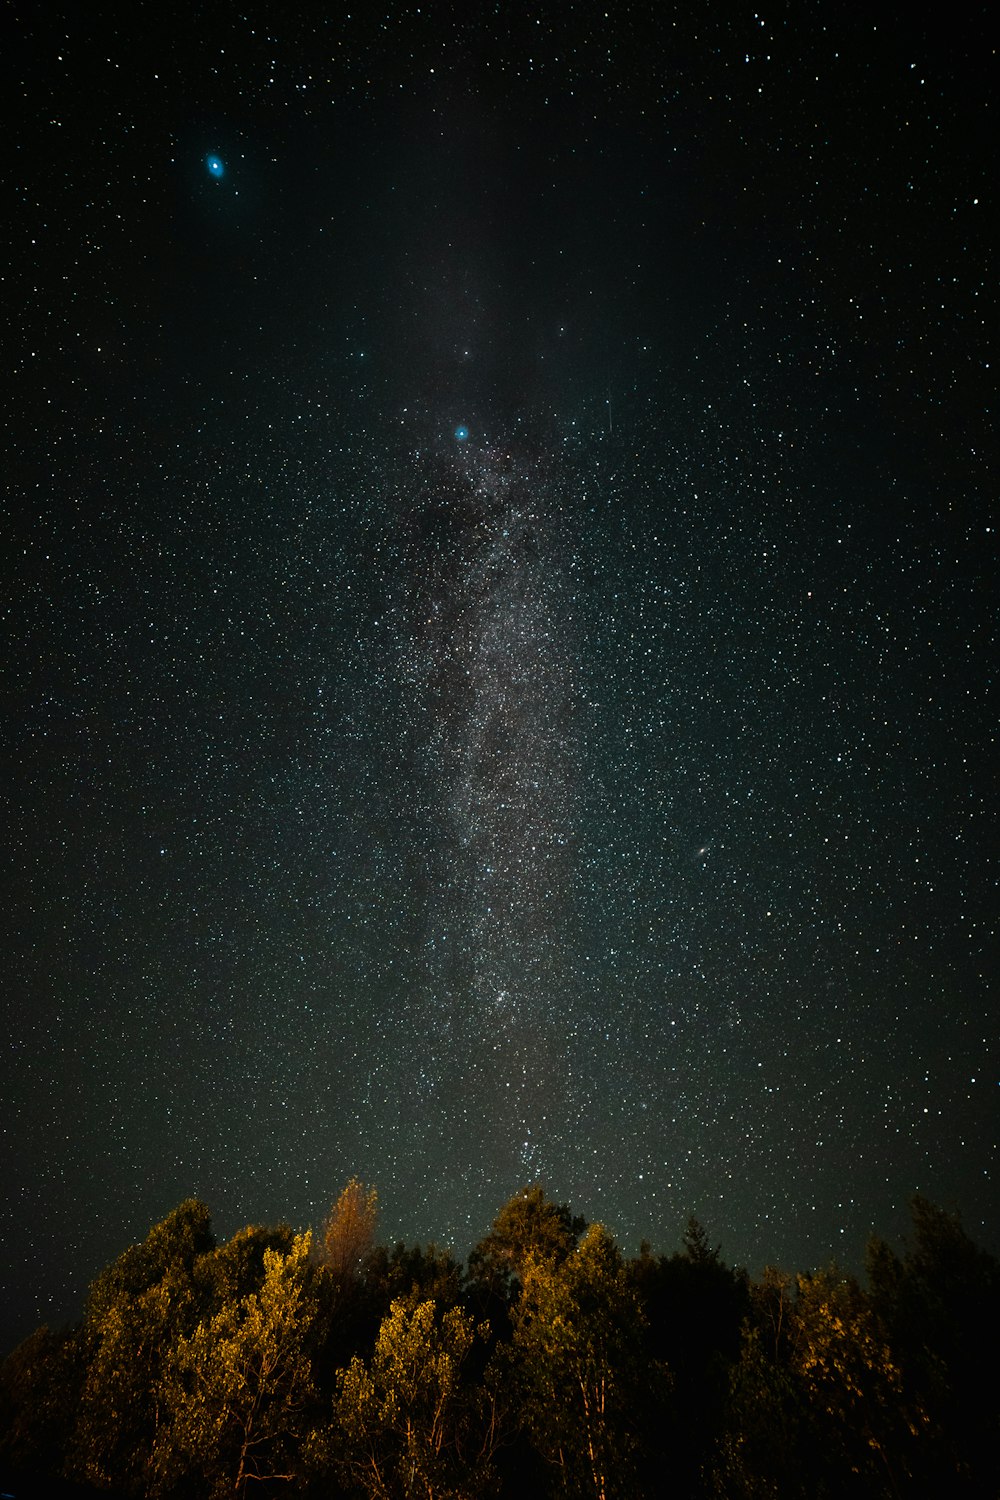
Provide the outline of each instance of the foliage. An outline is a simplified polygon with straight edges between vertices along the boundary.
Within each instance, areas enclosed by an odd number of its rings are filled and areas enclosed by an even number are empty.
[[[868,1298],[854,1281],[833,1271],[797,1278],[797,1338],[793,1367],[802,1383],[806,1401],[822,1433],[824,1452],[845,1473],[866,1482],[865,1489],[877,1488],[883,1476],[892,1492],[912,1465],[911,1440],[919,1437],[927,1419],[919,1409],[909,1409],[904,1399],[901,1373]]]
[[[409,1296],[422,1300],[430,1298],[446,1308],[458,1302],[462,1293],[462,1267],[452,1254],[433,1245],[408,1247],[399,1242],[390,1253],[385,1247],[375,1246],[366,1259],[364,1265],[364,1280],[373,1293],[384,1300],[386,1311],[392,1301]]]
[[[524,1416],[536,1446],[556,1469],[560,1488],[566,1495],[587,1495],[599,1500],[631,1493],[635,1440],[632,1414],[640,1375],[634,1359],[640,1346],[644,1319],[619,1251],[602,1225],[591,1226],[576,1252],[562,1259],[531,1259],[523,1269],[524,1285],[516,1320],[515,1341],[524,1393]]]
[[[85,1373],[82,1344],[78,1333],[55,1333],[44,1324],[15,1349],[0,1368],[0,1457],[15,1468],[51,1474],[53,1456],[65,1453],[69,1449]]]
[[[203,1306],[207,1312],[230,1303],[237,1303],[259,1289],[264,1279],[266,1251],[277,1251],[286,1256],[291,1253],[295,1238],[294,1231],[286,1224],[275,1226],[248,1226],[236,1232],[229,1241],[201,1259],[196,1267],[196,1278],[199,1284]]]
[[[314,1309],[309,1289],[311,1237],[308,1233],[295,1236],[286,1255],[279,1249],[263,1250],[263,1284],[237,1302],[228,1302],[209,1321],[200,1323],[191,1335],[177,1340],[169,1358],[159,1390],[165,1416],[157,1438],[152,1464],[156,1494],[190,1494],[193,1482],[212,1496],[243,1495],[252,1480],[294,1478],[296,1442],[303,1437],[314,1395],[306,1343]]]
[[[488,1484],[490,1448],[488,1422],[477,1421],[482,1406],[463,1379],[463,1368],[476,1339],[487,1336],[458,1306],[439,1314],[433,1300],[397,1299],[381,1326],[374,1352],[367,1363],[356,1356],[340,1378],[336,1407],[340,1470],[344,1479],[360,1493],[378,1500],[419,1495],[435,1500],[481,1493]]]
[[[1000,1340],[1000,1263],[970,1240],[957,1216],[917,1195],[911,1204],[912,1238],[900,1257],[882,1240],[873,1237],[867,1249],[867,1268],[872,1301],[900,1364],[902,1382],[910,1403],[926,1412],[928,1430],[922,1443],[921,1464],[926,1474],[928,1491],[990,1496],[1000,1493],[1000,1367],[995,1356]]]
[[[95,1279],[89,1293],[87,1309],[89,1319],[98,1323],[109,1307],[131,1297],[139,1296],[169,1276],[178,1277],[190,1276],[197,1260],[215,1246],[208,1207],[196,1199],[188,1199],[151,1229],[143,1242],[130,1247]]]
[[[360,1271],[363,1259],[372,1247],[378,1218],[378,1195],[375,1187],[368,1187],[353,1176],[340,1194],[324,1225],[322,1240],[322,1257],[325,1263],[336,1276],[355,1275]]]
[[[69,1446],[68,1472],[101,1487],[115,1484],[130,1494],[143,1495],[159,1418],[158,1391],[166,1353],[195,1323],[200,1299],[195,1267],[214,1247],[207,1208],[195,1200],[188,1200],[150,1231],[143,1243],[131,1247],[97,1278],[90,1291],[81,1337],[86,1363],[75,1430]]]
[[[892,1495],[913,1490],[920,1442],[927,1431],[926,1413],[907,1399],[899,1366],[871,1301],[856,1281],[832,1270],[794,1278],[769,1269],[752,1294],[752,1313],[745,1326],[739,1358],[730,1375],[729,1421],[719,1439],[713,1471],[715,1493],[735,1496]]]
[[[790,1500],[808,1500],[818,1492],[810,1472],[806,1405],[803,1393],[787,1364],[768,1349],[765,1331],[748,1320],[743,1335],[739,1358],[729,1373],[727,1419],[717,1437],[711,1460],[706,1464],[706,1490],[720,1500],[761,1500],[765,1497],[786,1497]]]
[[[216,1247],[205,1205],[186,1201],[95,1278],[81,1324],[63,1332],[40,1328],[0,1366],[0,1469],[68,1480],[151,1500],[205,1500],[298,1490],[322,1500],[471,1500],[494,1495],[526,1500],[642,1500],[668,1493],[682,1500],[866,1500],[870,1497],[996,1496],[1000,1491],[1000,1380],[994,1355],[1000,1335],[1000,1264],[970,1240],[956,1216],[917,1198],[910,1242],[898,1251],[878,1239],[869,1244],[867,1288],[835,1268],[798,1276],[768,1268],[756,1280],[726,1266],[701,1224],[691,1220],[678,1253],[656,1256],[648,1247],[627,1263],[607,1231],[576,1218],[535,1185],[513,1196],[470,1257],[468,1279],[454,1256],[435,1248],[374,1245],[375,1193],[352,1178],[330,1216],[321,1250],[287,1226],[249,1226]]]
[[[510,1303],[517,1298],[527,1267],[535,1263],[558,1264],[573,1252],[587,1221],[572,1215],[568,1206],[556,1204],[547,1199],[541,1185],[535,1184],[516,1193],[498,1213],[489,1232],[472,1251],[469,1258],[469,1276],[481,1289]]]

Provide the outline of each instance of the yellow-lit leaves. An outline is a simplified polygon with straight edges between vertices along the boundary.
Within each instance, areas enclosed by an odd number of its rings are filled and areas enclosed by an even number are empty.
[[[465,1495],[476,1492],[488,1468],[489,1452],[477,1419],[479,1402],[463,1377],[463,1368],[477,1338],[485,1339],[489,1330],[478,1326],[457,1306],[439,1314],[434,1301],[395,1300],[383,1322],[369,1363],[355,1357],[341,1376],[336,1409],[342,1475],[374,1498],[420,1494],[430,1497],[453,1494],[460,1483]]]
[[[304,1346],[315,1312],[309,1289],[311,1235],[296,1235],[288,1254],[276,1249],[264,1250],[262,1285],[237,1303],[229,1303],[175,1345],[161,1388],[165,1418],[153,1460],[160,1489],[170,1489],[184,1473],[199,1476],[240,1495],[250,1480],[276,1477],[286,1470],[288,1445],[304,1433],[306,1408],[312,1396],[310,1363]]]

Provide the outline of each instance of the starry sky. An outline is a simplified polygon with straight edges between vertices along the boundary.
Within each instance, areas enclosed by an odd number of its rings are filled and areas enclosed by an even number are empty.
[[[989,460],[995,187],[986,6],[931,20],[833,4],[340,5],[21,7],[6,52],[3,350],[9,378],[3,522],[3,1109],[0,1195],[4,1343],[79,1312],[89,1278],[187,1195],[206,1199],[222,1236],[251,1220],[317,1224],[351,1174],[378,1185],[385,1238],[436,1239],[464,1255],[513,1191],[533,1179],[635,1248],[673,1249],[691,1212],[740,1265],[856,1263],[869,1230],[899,1235],[913,1191],[960,1209],[971,1234],[997,1249],[995,522]]]

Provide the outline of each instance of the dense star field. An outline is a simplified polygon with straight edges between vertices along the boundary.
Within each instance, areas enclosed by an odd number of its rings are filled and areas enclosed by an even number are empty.
[[[898,1234],[912,1192],[961,1209],[970,1234],[997,1248],[995,517],[989,467],[995,194],[985,7],[936,28],[818,1],[756,12],[748,6],[92,7],[23,9],[5,52],[6,174],[3,341],[9,377],[4,535],[4,850],[3,1342],[77,1313],[94,1272],[187,1196],[204,1198],[222,1235],[251,1220],[317,1224],[352,1173],[378,1186],[386,1238],[438,1239],[463,1256],[517,1187],[533,1180],[635,1249],[643,1236],[667,1250],[696,1213],[732,1263],[808,1267],[857,1257],[869,1229]]]

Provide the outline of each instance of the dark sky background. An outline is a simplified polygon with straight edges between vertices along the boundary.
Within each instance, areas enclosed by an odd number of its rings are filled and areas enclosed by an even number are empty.
[[[693,1212],[735,1264],[856,1262],[871,1228],[898,1237],[914,1190],[961,1210],[970,1233],[997,1249],[995,521],[989,465],[996,169],[986,6],[889,16],[817,4],[315,6],[21,6],[5,48],[3,359],[9,375],[3,540],[4,1069],[2,1127],[3,1342],[77,1313],[92,1274],[189,1194],[206,1199],[222,1236],[251,1220],[316,1224],[352,1173],[379,1187],[383,1235],[469,1248],[514,1190],[535,1179],[623,1242],[672,1249]]]

